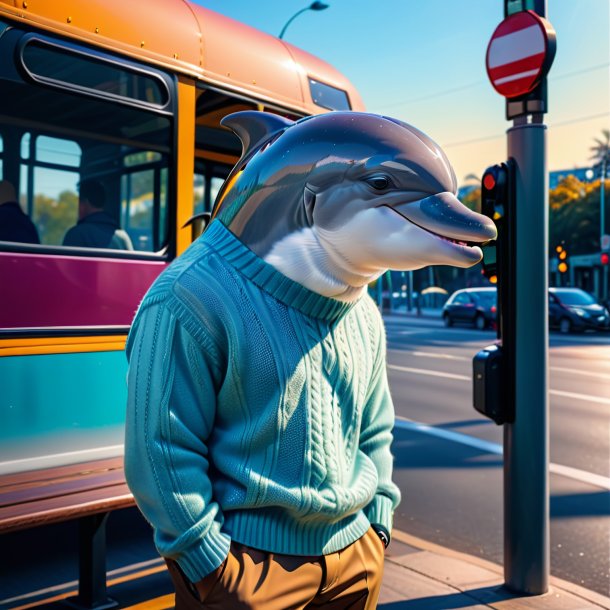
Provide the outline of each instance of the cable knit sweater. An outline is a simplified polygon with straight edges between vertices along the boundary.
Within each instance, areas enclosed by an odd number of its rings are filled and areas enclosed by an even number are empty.
[[[126,478],[141,510],[154,527],[156,547],[163,556],[174,558],[194,583],[219,566],[228,553],[231,540],[265,551],[297,555],[318,555],[334,552],[357,540],[374,522],[391,531],[393,511],[399,501],[399,489],[391,482],[392,462],[390,447],[394,413],[387,385],[384,332],[379,312],[368,295],[351,304],[320,296],[279,273],[245,246],[217,220],[206,232],[158,278],[142,301],[127,343],[129,364],[125,457]]]

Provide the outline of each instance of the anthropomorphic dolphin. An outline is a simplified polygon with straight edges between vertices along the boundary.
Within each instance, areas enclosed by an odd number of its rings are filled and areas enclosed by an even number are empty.
[[[392,118],[360,112],[334,112],[293,121],[269,113],[246,111],[226,116],[221,123],[235,132],[242,141],[243,154],[218,195],[213,216],[219,219],[254,252],[285,275],[319,294],[347,301],[357,299],[368,284],[387,270],[412,270],[434,264],[470,267],[481,260],[483,254],[478,246],[496,237],[496,227],[490,219],[466,208],[456,197],[457,184],[454,172],[444,152],[426,135],[410,125]]]
[[[382,581],[385,548],[389,543],[401,491],[392,480],[392,431],[396,420],[386,372],[386,340],[380,311],[365,291],[368,283],[388,269],[415,269],[430,264],[472,265],[482,257],[477,244],[496,237],[491,221],[466,209],[455,199],[456,178],[444,154],[427,136],[405,124],[385,117],[359,113],[332,113],[292,122],[267,113],[246,112],[228,116],[223,122],[241,138],[244,154],[219,193],[210,228],[156,279],[141,303],[127,342],[129,365],[124,472],[137,503],[154,528],[157,547],[166,560],[176,589],[176,610],[198,607],[297,608],[375,608]]]

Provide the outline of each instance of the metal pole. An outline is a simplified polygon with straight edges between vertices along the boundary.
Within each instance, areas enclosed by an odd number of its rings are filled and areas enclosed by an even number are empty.
[[[394,312],[394,306],[393,287],[391,271],[389,270],[385,272],[386,279],[386,283],[388,291],[388,305],[390,312]]]
[[[408,274],[408,289],[407,293],[408,295],[407,308],[409,312],[411,312],[413,307],[413,271],[409,271]]]
[[[603,156],[601,168],[600,191],[600,252],[601,250],[601,243],[603,236],[605,233],[605,180],[607,161],[607,156]],[[608,297],[608,266],[602,266],[602,286],[601,301]]]
[[[549,531],[549,490],[548,371],[548,183],[546,145],[546,126],[542,124],[542,115],[534,115],[532,124],[521,122],[508,130],[508,156],[515,161],[515,248],[513,254],[516,267],[515,280],[514,342],[515,360],[515,422],[504,426],[504,548],[505,584],[509,589],[528,594],[544,594],[548,589],[550,562]]]

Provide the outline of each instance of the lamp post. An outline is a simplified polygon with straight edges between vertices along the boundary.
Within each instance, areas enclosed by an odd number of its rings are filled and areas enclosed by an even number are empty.
[[[307,7],[300,10],[291,17],[286,23],[282,29],[279,35],[279,39],[282,39],[284,35],[287,28],[293,20],[301,14],[309,10],[317,11],[321,11],[326,9],[330,6],[320,1],[315,1]]]

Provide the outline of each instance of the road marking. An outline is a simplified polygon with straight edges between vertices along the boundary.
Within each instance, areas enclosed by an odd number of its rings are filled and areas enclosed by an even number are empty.
[[[551,366],[550,369],[554,371],[571,373],[576,374],[605,379],[610,379],[610,374],[602,373],[598,372],[584,371],[570,368]]]
[[[472,382],[472,377],[468,376],[429,370],[427,369],[421,369],[388,364],[387,368],[404,372],[450,379],[462,381]],[[558,390],[550,389],[548,394],[563,397],[573,398],[584,401],[610,405],[610,399],[598,396],[569,392]]]
[[[396,416],[395,421],[395,427],[406,430],[419,432],[475,448],[487,453],[498,455],[503,455],[503,447],[499,444],[483,440],[478,438],[410,420],[404,417]],[[610,490],[610,478],[567,466],[551,463],[549,469],[551,473],[574,479],[595,486],[605,489]]]
[[[610,405],[610,399],[601,397],[583,394],[563,391],[557,390],[550,390],[549,393],[553,395],[571,398],[573,398],[584,401],[593,402]]]
[[[447,373],[425,369],[421,369],[388,364],[387,368],[401,371],[406,372],[437,377],[460,380],[461,381],[470,381],[473,379],[468,376]]]
[[[389,348],[388,351],[398,352],[403,354],[407,354],[419,357],[440,359],[444,360],[465,361],[471,361],[473,357],[458,356],[451,354],[447,354],[434,352],[412,351],[407,351]],[[550,371],[563,372],[597,378],[610,380],[610,373],[606,373],[586,371],[570,368],[554,366],[550,366]]]
[[[402,429],[419,432],[472,447],[480,450],[484,452],[499,455],[503,455],[503,449],[501,445],[463,434],[410,420],[396,415],[395,426]]]
[[[567,466],[553,463],[551,463],[549,469],[551,473],[574,479],[609,490],[610,490],[610,478]]]
[[[444,354],[429,352],[414,351],[409,353],[413,354],[411,355],[422,357],[444,359],[464,361],[469,361],[473,359],[471,358],[465,357],[448,354]]]

